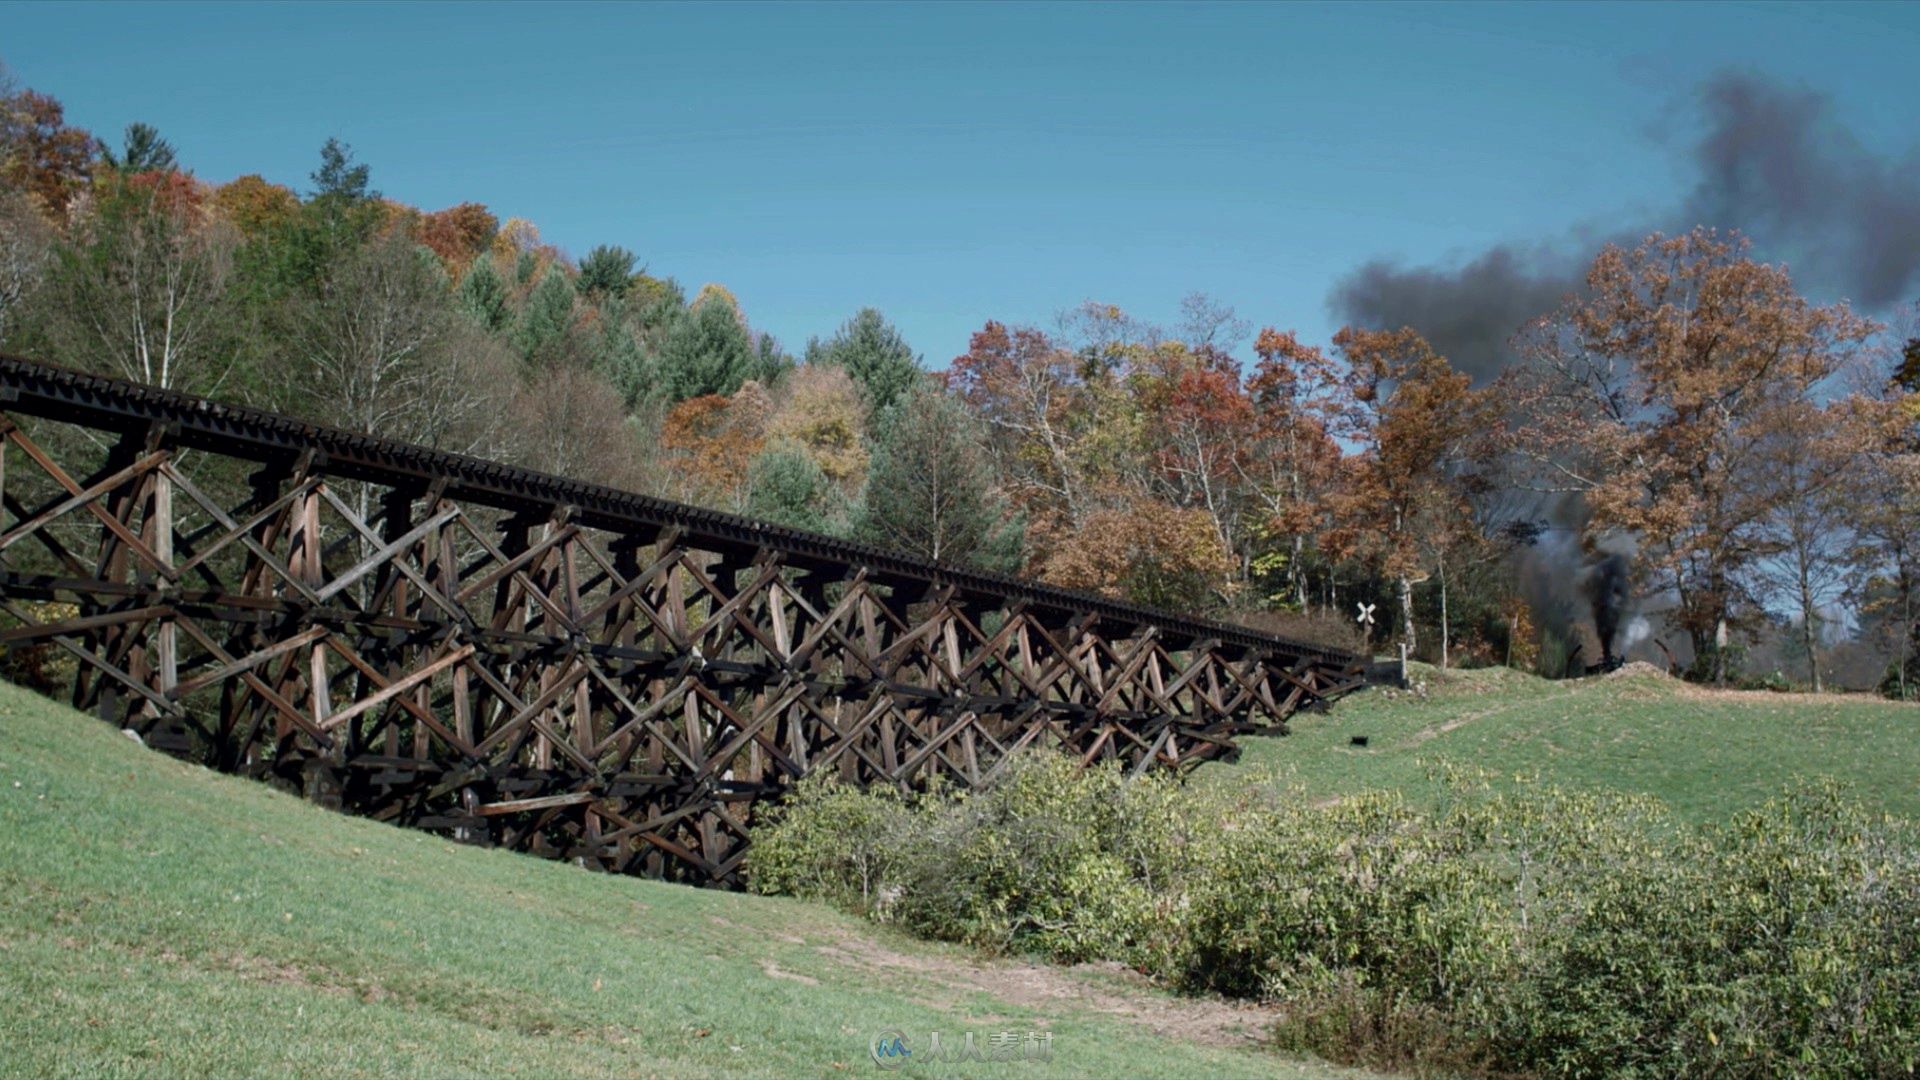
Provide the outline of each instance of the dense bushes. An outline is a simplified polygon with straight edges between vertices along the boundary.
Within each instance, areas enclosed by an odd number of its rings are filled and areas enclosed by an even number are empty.
[[[1075,960],[1118,959],[1182,988],[1285,1001],[1282,1045],[1381,1066],[1567,1075],[1910,1075],[1920,1058],[1920,848],[1907,825],[1870,817],[1830,786],[1799,790],[1722,828],[1682,824],[1651,799],[1571,793],[1528,784],[1502,792],[1471,776],[1436,777],[1444,794],[1429,807],[1381,793],[1315,806],[1281,783],[1261,784],[1231,795],[1038,755],[1018,762],[990,789],[966,795],[895,796],[811,781],[757,835],[752,867],[756,888],[829,900],[938,938]]]

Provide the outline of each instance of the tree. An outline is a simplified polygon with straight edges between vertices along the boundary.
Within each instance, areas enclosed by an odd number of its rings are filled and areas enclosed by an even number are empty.
[[[1077,525],[1090,507],[1091,493],[1085,480],[1086,460],[1082,445],[1086,393],[1076,358],[1037,329],[1008,327],[994,320],[970,337],[969,351],[953,361],[947,384],[988,425],[998,474],[1009,482],[1023,506]]]
[[[326,273],[350,250],[369,242],[388,222],[389,206],[368,189],[368,166],[351,164],[351,151],[336,139],[329,139],[323,148],[321,165],[311,176],[317,187],[297,211],[283,221],[276,219],[240,252],[240,274],[252,303],[267,310],[284,299],[319,289]]]
[[[508,289],[495,268],[491,258],[480,258],[475,260],[462,277],[456,292],[455,302],[458,310],[476,325],[490,332],[498,332],[506,326],[511,317]]]
[[[1782,422],[1855,356],[1875,327],[1842,304],[1816,307],[1797,294],[1785,269],[1752,261],[1743,240],[1702,229],[1677,237],[1654,235],[1630,251],[1611,244],[1596,258],[1586,277],[1587,293],[1529,328],[1519,344],[1526,363],[1504,386],[1532,415],[1513,447],[1536,463],[1538,487],[1580,494],[1592,509],[1595,528],[1619,530],[1643,538],[1652,588],[1676,598],[1675,618],[1715,682],[1729,674],[1722,644],[1746,613],[1760,612],[1749,574],[1763,550],[1761,532],[1776,495],[1762,453]]]
[[[626,488],[636,487],[642,451],[615,390],[595,371],[580,365],[564,365],[533,371],[510,408],[513,436],[509,456],[524,466],[555,475]]]
[[[1012,573],[1021,563],[1019,525],[993,490],[991,470],[977,423],[959,400],[931,388],[916,388],[896,404],[881,425],[857,532],[863,539],[932,561]]]
[[[807,363],[781,382],[768,426],[769,442],[808,458],[843,497],[855,498],[866,478],[870,458],[867,443],[868,410],[864,397],[844,368]]]
[[[307,413],[354,431],[453,448],[467,449],[475,430],[496,421],[511,385],[486,338],[461,332],[450,305],[443,275],[434,253],[394,233],[364,247],[345,252],[327,270],[318,290],[291,303],[282,331],[295,390]]]
[[[1285,572],[1285,596],[1301,611],[1308,609],[1308,550],[1318,548],[1327,524],[1327,510],[1339,475],[1341,452],[1333,434],[1344,429],[1352,412],[1351,387],[1319,348],[1302,344],[1294,333],[1265,328],[1257,336],[1254,350],[1259,358],[1247,388],[1253,407],[1253,436],[1242,465],[1252,494],[1264,513],[1258,532],[1281,546],[1268,565],[1277,560]]]
[[[93,206],[56,250],[39,305],[43,331],[53,355],[71,365],[161,387],[209,394],[219,388],[235,361],[228,335],[234,325],[229,284],[238,237],[232,227],[206,211],[203,189],[184,173],[143,173],[98,184]]]
[[[420,242],[435,252],[452,273],[489,250],[499,227],[498,219],[481,203],[465,202],[447,209],[423,215],[418,225],[418,235]]]
[[[834,485],[810,457],[795,450],[775,448],[764,451],[754,461],[749,473],[746,511],[749,516],[774,523],[815,532],[837,534],[843,529],[845,501],[837,497]]]
[[[627,302],[604,294],[596,311],[599,334],[591,348],[593,365],[620,394],[625,407],[630,411],[651,400],[657,394],[659,378],[656,366],[640,338],[641,329],[633,325],[629,317]]]
[[[314,200],[330,199],[353,203],[378,198],[378,193],[370,189],[370,168],[367,164],[354,162],[351,147],[335,137],[330,137],[321,149],[321,165],[309,176],[315,186],[310,194]]]
[[[1848,524],[1856,509],[1848,504],[1849,480],[1869,462],[1873,433],[1870,415],[1843,399],[1824,407],[1809,401],[1784,402],[1759,447],[1762,480],[1771,488],[1761,523],[1765,556],[1755,561],[1759,577],[1771,593],[1785,597],[1799,616],[1800,647],[1806,657],[1814,692],[1824,689],[1820,660],[1820,630],[1829,608],[1842,600],[1849,582],[1854,545]]]
[[[1864,626],[1876,626],[1886,639],[1879,643],[1891,652],[1885,689],[1901,700],[1909,699],[1920,689],[1920,336],[1909,340],[1880,393],[1870,400],[1854,399],[1854,407],[1869,410],[1877,431],[1865,461],[1846,481],[1849,522],[1855,536],[1853,597],[1862,612]]]
[[[1130,381],[1142,415],[1143,444],[1138,451],[1152,468],[1147,474],[1152,491],[1174,506],[1204,513],[1224,551],[1235,553],[1242,549],[1244,519],[1250,503],[1245,482],[1248,455],[1256,443],[1255,416],[1252,402],[1241,387],[1238,368],[1231,357],[1204,347],[1197,353],[1176,342],[1150,350],[1147,364]],[[1245,568],[1229,554],[1229,565]]]
[[[1239,317],[1232,306],[1218,303],[1204,293],[1196,292],[1188,294],[1181,302],[1180,340],[1195,352],[1211,351],[1223,355],[1231,354],[1247,337],[1252,325]]]
[[[172,171],[177,167],[175,148],[158,134],[158,130],[151,125],[136,121],[126,127],[123,137],[123,150],[117,156],[109,146],[101,145],[101,158],[110,170],[124,174],[152,171]]]
[[[871,411],[877,413],[889,407],[920,380],[923,372],[919,359],[896,329],[875,308],[862,309],[846,322],[825,342],[809,341],[805,357],[809,364],[842,366],[847,370],[863,390]]]
[[[1128,504],[1094,511],[1080,529],[1057,535],[1043,527],[1036,548],[1043,553],[1039,568],[1042,578],[1064,587],[1096,592],[1137,603],[1179,611],[1199,611],[1214,607],[1228,595],[1235,566],[1231,552],[1223,545],[1208,515],[1200,509],[1176,507],[1155,498],[1140,498]]]
[[[300,212],[299,197],[287,186],[270,183],[257,174],[248,174],[215,188],[212,198],[216,209],[249,240],[261,238],[288,227]]]
[[[40,284],[52,256],[55,234],[27,195],[19,192],[0,192],[0,343],[4,343],[27,302]]]
[[[552,362],[573,325],[576,291],[558,264],[549,267],[527,299],[515,331],[515,340],[523,357],[531,363],[539,364]]]
[[[731,397],[714,394],[687,399],[669,410],[661,427],[659,446],[680,465],[675,471],[678,485],[668,493],[681,500],[732,510],[744,508],[751,466],[766,444],[766,423],[772,407],[765,389],[755,382],[747,382]]]
[[[1471,376],[1457,371],[1413,329],[1382,331],[1345,328],[1335,335],[1334,344],[1348,368],[1353,409],[1346,433],[1359,449],[1345,464],[1346,479],[1330,502],[1335,525],[1327,537],[1331,547],[1367,561],[1395,584],[1403,642],[1411,651],[1416,645],[1413,586],[1429,576],[1434,554],[1459,532],[1469,514],[1461,485],[1475,450],[1475,438],[1485,434],[1484,397],[1471,389]]]
[[[57,220],[65,218],[70,202],[89,180],[97,142],[87,130],[67,125],[62,104],[55,98],[29,89],[0,96],[0,185],[31,196],[45,212]]]
[[[624,298],[632,288],[637,255],[621,247],[603,244],[595,247],[581,260],[576,285],[582,296]]]
[[[752,343],[754,355],[753,378],[769,387],[778,385],[795,366],[794,360],[771,334],[749,330],[749,337]]]
[[[659,357],[660,379],[667,401],[679,402],[707,395],[731,395],[759,372],[758,358],[735,306],[726,297],[709,295],[697,301],[686,316],[676,321],[666,334]]]

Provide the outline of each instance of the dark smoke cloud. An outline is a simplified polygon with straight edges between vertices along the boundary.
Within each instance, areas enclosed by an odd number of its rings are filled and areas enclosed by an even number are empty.
[[[1508,339],[1527,321],[1552,310],[1579,284],[1582,268],[1574,257],[1547,251],[1527,251],[1500,244],[1459,268],[1405,267],[1379,259],[1365,264],[1338,283],[1329,304],[1341,320],[1369,327],[1413,326],[1458,368],[1484,384],[1513,361]]]
[[[1799,286],[1822,298],[1848,298],[1867,312],[1882,311],[1920,291],[1920,158],[1898,161],[1878,156],[1861,144],[1823,96],[1746,74],[1723,74],[1703,84],[1692,106],[1704,132],[1687,152],[1696,180],[1671,211],[1652,215],[1643,225],[1611,233],[1614,242],[1631,244],[1657,228],[1672,233],[1700,225],[1739,230],[1754,239],[1756,256],[1790,263]],[[1549,312],[1580,286],[1586,265],[1604,241],[1577,226],[1552,242],[1535,246],[1500,243],[1458,265],[1411,267],[1385,261],[1367,262],[1336,284],[1328,305],[1338,320],[1371,327],[1414,326],[1457,365],[1483,383],[1514,360],[1508,341],[1530,319]]]
[[[1823,95],[1787,87],[1750,75],[1725,74],[1707,83],[1700,97],[1709,124],[1693,155],[1701,175],[1682,215],[1687,221],[1739,229],[1752,237],[1763,256],[1788,258],[1804,283],[1842,295],[1868,310],[1881,310],[1910,297],[1920,275],[1920,159],[1910,154],[1905,162],[1882,158],[1862,145]]]

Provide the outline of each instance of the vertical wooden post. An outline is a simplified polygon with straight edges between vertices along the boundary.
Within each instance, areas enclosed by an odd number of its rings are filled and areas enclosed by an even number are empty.
[[[174,565],[174,547],[175,531],[172,478],[166,470],[160,469],[152,474],[152,503],[148,527],[149,545],[164,565]],[[179,683],[178,629],[175,616],[170,612],[160,617],[155,634],[155,660],[152,687],[161,698],[171,699]]]

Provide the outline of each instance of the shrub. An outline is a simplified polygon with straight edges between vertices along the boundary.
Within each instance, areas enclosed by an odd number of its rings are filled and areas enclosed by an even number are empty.
[[[803,778],[784,805],[772,809],[755,828],[755,844],[750,853],[753,886],[757,891],[809,897],[868,915],[877,912],[885,888],[894,878],[911,821],[909,810],[894,794],[882,790],[864,791],[840,783],[828,772]]]
[[[1377,1067],[1588,1076],[1911,1075],[1920,1056],[1920,850],[1909,825],[1869,816],[1832,785],[1797,790],[1720,828],[1685,825],[1650,798],[1565,792],[1524,781],[1498,790],[1476,775],[1446,774],[1431,805],[1383,792],[1317,805],[1272,780],[1227,797],[1152,774],[1130,781],[1114,768],[1083,769],[1058,755],[1019,758],[996,783],[973,793],[900,799],[810,780],[757,839],[750,866],[756,888],[816,897],[888,918],[930,937],[1045,954],[1061,961],[1119,960],[1181,988],[1286,1002],[1280,1045]]]

